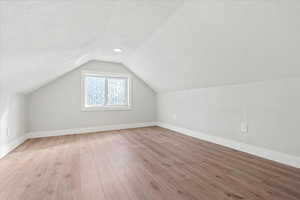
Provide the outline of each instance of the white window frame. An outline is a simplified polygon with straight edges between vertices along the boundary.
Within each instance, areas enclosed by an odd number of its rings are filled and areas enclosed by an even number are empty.
[[[82,71],[81,76],[81,110],[84,111],[91,111],[110,110],[130,110],[132,107],[132,79],[130,74],[122,73],[112,73],[106,72],[86,71]],[[86,89],[85,79],[87,76],[104,77],[127,78],[128,80],[127,87],[128,91],[127,92],[128,100],[128,104],[126,105],[102,105],[88,106],[86,103],[87,99],[86,92],[87,87]]]

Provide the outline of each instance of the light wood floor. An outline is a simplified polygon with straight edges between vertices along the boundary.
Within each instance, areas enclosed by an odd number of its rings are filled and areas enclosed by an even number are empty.
[[[71,199],[82,200],[225,200],[239,200],[243,199],[260,200],[300,200],[300,170],[217,145],[199,140],[157,127],[135,129],[88,134],[55,137],[29,140],[0,161],[0,200],[67,200]]]

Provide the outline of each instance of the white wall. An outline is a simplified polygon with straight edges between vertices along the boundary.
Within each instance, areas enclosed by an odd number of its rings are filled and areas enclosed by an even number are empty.
[[[7,153],[25,140],[25,108],[24,95],[7,92],[0,90],[0,157],[4,156]]]
[[[289,79],[254,83],[224,86],[164,93],[158,95],[158,120],[162,122],[200,132],[202,132],[223,138],[228,139],[293,155],[300,156],[300,136],[299,131],[300,117],[300,77],[293,79]],[[239,124],[243,121],[248,122],[249,130],[246,134],[241,133]]]
[[[132,110],[126,111],[93,111],[87,112],[81,111],[80,97],[81,93],[81,70],[92,70],[102,72],[112,72],[131,73],[124,66],[120,64],[96,61],[92,61],[73,71],[63,76],[43,87],[27,95],[27,101],[28,111],[27,118],[28,132],[45,131],[93,127],[107,125],[113,125],[133,123],[152,122],[156,121],[156,93],[137,77],[133,75],[132,80],[132,92],[133,96],[132,101]]]

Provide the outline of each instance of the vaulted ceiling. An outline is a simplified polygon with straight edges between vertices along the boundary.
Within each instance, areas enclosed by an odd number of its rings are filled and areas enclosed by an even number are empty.
[[[163,91],[177,90],[212,86],[290,77],[300,75],[300,61],[299,57],[300,47],[300,2],[291,0],[163,0],[5,0],[0,0],[0,75],[2,87],[8,87],[13,90],[21,92],[31,91],[67,72],[74,69],[84,62],[93,59],[123,63],[158,92]],[[113,48],[121,48],[123,53],[114,53]]]

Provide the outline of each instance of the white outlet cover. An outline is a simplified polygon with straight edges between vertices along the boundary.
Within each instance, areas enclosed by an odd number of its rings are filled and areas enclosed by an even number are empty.
[[[247,122],[241,122],[241,132],[246,133],[248,132],[248,126]]]
[[[173,114],[172,117],[175,121],[177,119],[177,115],[175,114]]]

